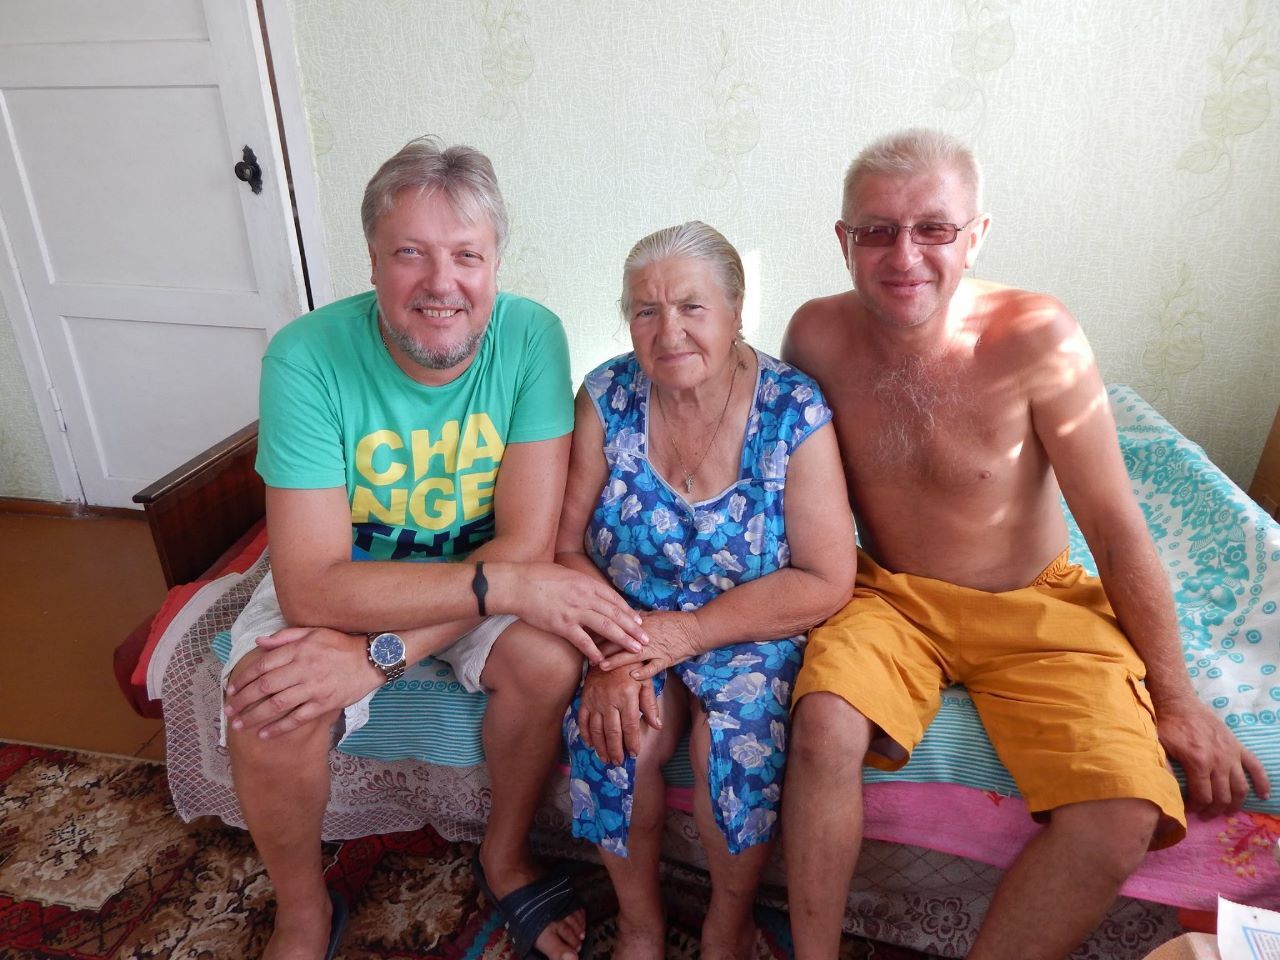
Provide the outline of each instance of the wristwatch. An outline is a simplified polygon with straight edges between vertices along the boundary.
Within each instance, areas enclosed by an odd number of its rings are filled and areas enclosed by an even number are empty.
[[[383,672],[385,679],[384,683],[389,683],[401,677],[406,669],[406,647],[401,637],[390,631],[380,633],[368,633],[368,660]]]

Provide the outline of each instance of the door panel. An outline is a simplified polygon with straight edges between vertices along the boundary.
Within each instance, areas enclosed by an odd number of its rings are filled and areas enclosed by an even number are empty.
[[[54,283],[78,282],[245,291],[258,289],[237,191],[226,189],[228,172],[225,125],[217,86],[211,87],[150,87],[14,91],[9,98],[13,140],[19,150],[18,163],[26,175],[31,215]],[[128,243],[102,242],[112,237],[128,238]]]
[[[204,436],[208,412],[188,404],[173,406],[170,398],[184,393],[193,371],[217,386],[215,394],[221,414],[242,425],[256,419],[258,364],[267,342],[262,329],[212,327],[103,318],[65,317],[61,327],[78,381],[76,385],[93,417],[97,455],[109,476],[131,479],[135,491],[189,458],[190,435]]]
[[[45,0],[33,3],[9,1],[0,5],[0,38],[20,38],[21,43],[88,42],[178,39],[208,39],[201,0],[128,0],[127,4],[105,3],[100,0]]]
[[[0,9],[0,213],[10,236],[32,324],[66,423],[67,438],[88,503],[126,506],[136,490],[255,417],[259,360],[270,334],[307,308],[255,6],[242,0],[138,2],[105,5],[84,0],[8,0]],[[263,191],[256,195],[232,173],[248,144],[262,169]]]

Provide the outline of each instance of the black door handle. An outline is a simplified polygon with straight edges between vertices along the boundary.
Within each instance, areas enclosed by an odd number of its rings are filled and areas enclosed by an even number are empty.
[[[234,169],[235,176],[240,180],[248,184],[255,195],[262,192],[262,173],[253,150],[247,144],[243,149],[243,159],[235,164]]]

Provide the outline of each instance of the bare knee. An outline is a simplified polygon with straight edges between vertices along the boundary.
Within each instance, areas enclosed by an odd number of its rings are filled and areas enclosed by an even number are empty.
[[[1159,809],[1149,801],[1132,798],[1119,798],[1069,804],[1052,811],[1049,829],[1068,839],[1072,847],[1088,857],[1090,863],[1119,883],[1126,879],[1140,863],[1148,849],[1160,817]]]
[[[243,729],[237,729],[228,721],[226,733],[227,748],[233,764],[243,769],[247,767],[265,767],[275,770],[296,769],[309,763],[323,763],[333,742],[334,728],[343,713],[342,708],[337,708],[304,722],[293,730],[264,737],[260,735],[260,727],[251,723]],[[229,680],[236,687],[252,665],[265,651],[256,650],[248,653],[233,669]]]
[[[706,726],[706,715],[691,692],[672,674],[668,678],[659,702],[659,707],[662,724],[660,729],[654,730],[645,725],[641,733],[645,737],[644,748],[655,765],[660,766],[670,761],[675,754],[687,729],[690,733],[689,749],[693,753],[699,733],[690,726],[699,722],[703,725],[701,735],[709,741],[709,730]]]
[[[327,763],[328,753],[334,741],[334,727],[343,711],[337,710],[304,723],[294,730],[264,738],[259,735],[256,729],[227,731],[227,748],[234,768],[250,768],[276,771],[295,770],[308,765],[322,765]]]
[[[661,768],[673,758],[690,723],[690,693],[678,679],[671,674],[668,678],[658,702],[661,726],[655,729],[642,717],[639,722],[638,745],[635,757],[635,780],[637,794],[642,788],[642,783],[665,794],[665,784]],[[689,752],[696,781],[700,770],[697,758],[697,731],[690,729]],[[665,800],[657,804],[656,820],[660,823],[665,816]]]
[[[869,720],[842,698],[834,694],[816,692],[804,696],[793,709],[788,737],[788,765],[813,770],[859,772],[871,740],[873,728]]]
[[[633,807],[630,817],[630,830],[634,833],[652,834],[662,831],[666,818],[666,784],[661,771],[661,765],[666,761],[660,758],[656,749],[657,738],[646,738],[636,758],[636,769],[632,784]]]
[[[517,621],[503,631],[493,646],[482,673],[481,682],[487,692],[527,703],[532,708],[542,705],[562,713],[576,691],[581,679],[584,659],[581,653],[564,639]]]

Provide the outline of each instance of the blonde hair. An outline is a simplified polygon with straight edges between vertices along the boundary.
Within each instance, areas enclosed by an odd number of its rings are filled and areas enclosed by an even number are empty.
[[[394,207],[398,195],[404,190],[416,190],[420,197],[429,196],[438,190],[443,190],[455,214],[467,223],[473,223],[480,216],[487,217],[494,227],[497,250],[503,250],[509,229],[508,216],[491,162],[485,155],[472,147],[459,145],[445,148],[436,137],[424,136],[410,141],[379,168],[366,187],[361,206],[362,226],[366,240],[371,242],[378,220]]]
[[[844,177],[841,215],[846,218],[851,215],[852,198],[858,184],[868,175],[914,176],[945,166],[955,170],[972,193],[975,214],[982,211],[982,173],[979,165],[970,149],[958,139],[940,131],[924,128],[912,128],[880,138],[868,146],[851,163]]]

